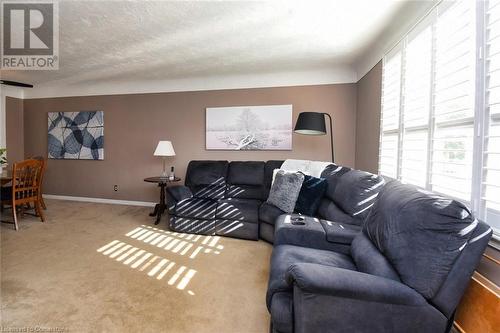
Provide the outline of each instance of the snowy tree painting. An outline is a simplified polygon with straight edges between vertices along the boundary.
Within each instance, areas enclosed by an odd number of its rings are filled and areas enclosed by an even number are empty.
[[[270,106],[254,106],[228,107],[206,108],[206,149],[211,150],[292,150],[292,105],[272,105]]]

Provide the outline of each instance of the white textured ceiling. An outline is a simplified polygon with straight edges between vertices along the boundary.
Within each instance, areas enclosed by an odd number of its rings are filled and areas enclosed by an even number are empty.
[[[346,81],[355,81],[356,73],[349,79],[349,73],[358,58],[362,57],[366,49],[404,8],[406,2],[385,0],[304,1],[126,1],[60,1],[60,69],[56,71],[1,71],[2,78],[32,83],[38,86],[78,86],[101,84],[138,84],[180,80],[185,82],[191,78],[219,78],[260,74],[269,76],[273,73],[342,72]]]

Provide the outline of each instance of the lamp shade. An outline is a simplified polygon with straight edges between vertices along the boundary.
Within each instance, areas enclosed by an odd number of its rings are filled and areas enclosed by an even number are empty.
[[[154,156],[175,156],[175,152],[172,144],[171,141],[159,141],[154,153]]]
[[[326,130],[325,117],[324,113],[314,112],[303,112],[299,114],[294,130],[294,132],[301,134],[310,135],[326,135]]]

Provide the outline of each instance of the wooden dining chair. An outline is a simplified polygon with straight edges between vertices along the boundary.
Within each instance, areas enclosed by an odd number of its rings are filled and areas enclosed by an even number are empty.
[[[40,195],[40,181],[42,174],[43,162],[31,159],[13,164],[11,195],[6,198],[2,198],[2,203],[7,202],[11,205],[15,228],[18,231],[17,210],[18,206],[22,213],[24,210],[24,206],[33,203],[37,214],[43,223],[44,221],[44,216],[41,208]]]
[[[41,156],[35,156],[31,158],[42,162],[42,167],[41,171],[40,182],[39,197],[40,203],[43,209],[46,210],[47,208],[44,201],[42,194],[43,194],[43,185],[44,175],[46,170],[47,164],[47,162],[45,158]]]

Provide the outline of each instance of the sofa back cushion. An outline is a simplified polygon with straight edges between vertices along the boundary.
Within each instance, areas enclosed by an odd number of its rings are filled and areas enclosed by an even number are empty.
[[[380,191],[385,184],[385,180],[380,176],[363,171],[357,170],[350,170],[340,177],[336,186],[333,200],[339,207],[358,221],[362,223],[368,214],[369,210],[373,205]]]
[[[283,160],[270,160],[266,162],[265,161],[264,180],[264,186],[265,184],[264,193],[264,198],[266,198],[266,200],[269,195],[269,193],[272,183],[273,177],[273,173],[275,169],[280,169],[280,168],[284,162]]]
[[[327,180],[328,185],[325,194],[325,196],[331,200],[333,200],[336,187],[340,178],[346,173],[352,169],[347,167],[335,165],[336,164],[331,164],[326,167],[322,172],[321,177]]]
[[[264,179],[264,183],[267,189],[270,189],[271,185],[272,185],[273,175],[275,169],[280,169],[282,165],[285,162],[282,160],[270,160],[266,162],[265,161]]]
[[[262,186],[264,182],[264,172],[265,162],[259,161],[234,161],[229,163],[227,182],[230,184],[249,185]]]
[[[430,299],[436,294],[447,277],[457,258],[470,239],[478,223],[474,218],[468,208],[460,202],[425,191],[410,185],[404,185],[397,181],[392,181],[384,186],[369,214],[365,222],[364,231],[367,236],[379,251],[384,255],[400,277],[401,281],[422,294],[426,299]]]
[[[228,161],[191,161],[188,165],[185,184],[191,189],[195,197],[202,198],[207,198],[218,199],[224,197],[226,189],[226,178],[228,167]]]
[[[226,197],[231,198],[239,198],[265,200],[265,189],[264,178],[265,162],[259,161],[234,161],[229,163],[227,182],[228,186],[226,193]]]

